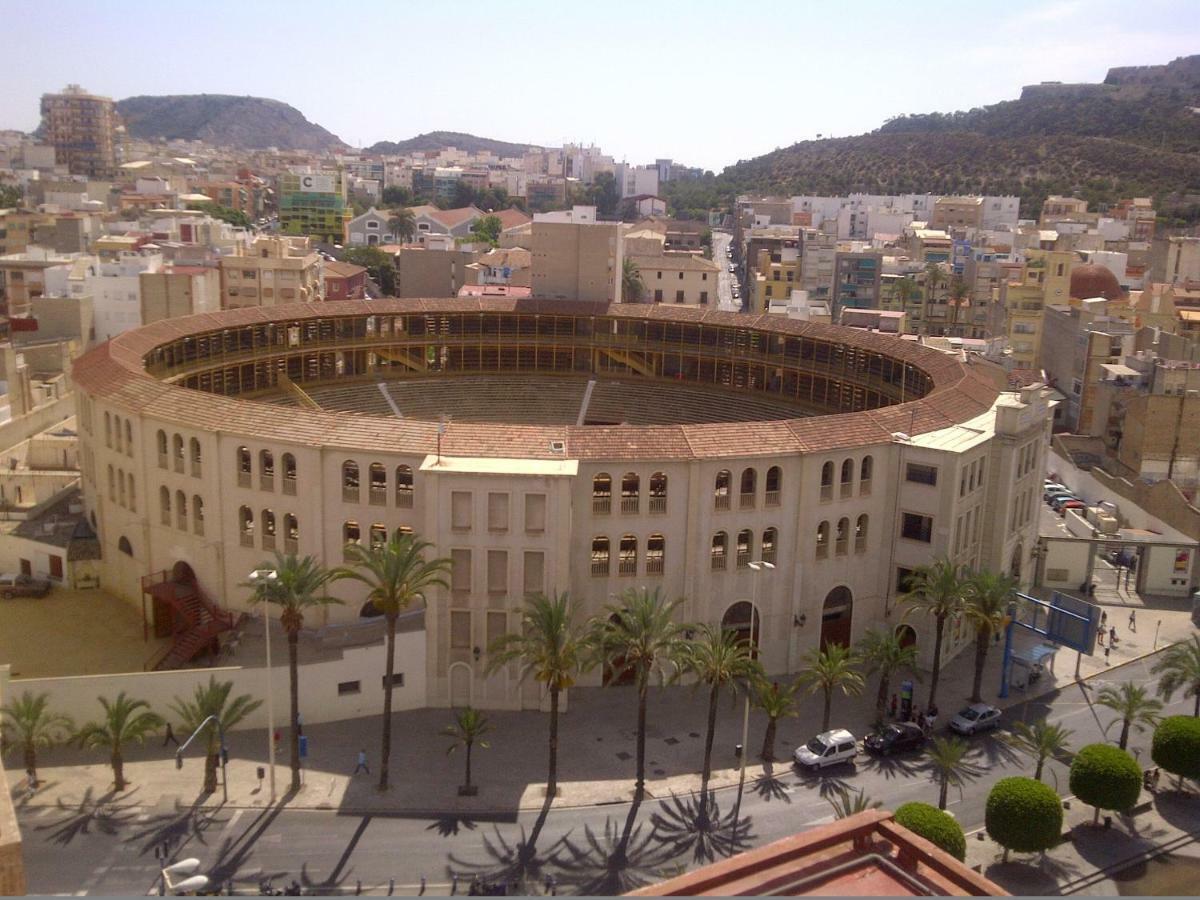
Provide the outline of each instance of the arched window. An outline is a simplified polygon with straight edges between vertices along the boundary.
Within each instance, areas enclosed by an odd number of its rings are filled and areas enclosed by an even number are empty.
[[[649,513],[654,514],[662,514],[667,512],[667,489],[668,483],[667,476],[661,472],[656,472],[651,475],[649,485]]]
[[[848,587],[841,585],[830,590],[825,599],[822,610],[822,622],[820,640],[820,646],[822,650],[832,644],[850,646],[853,605],[853,595]]]
[[[847,459],[843,461],[841,468],[840,489],[840,496],[843,498],[849,497],[852,493],[854,464],[852,459]]]
[[[622,477],[621,488],[621,513],[626,514],[635,514],[639,512],[640,498],[640,479],[636,473],[627,473]]]
[[[359,544],[361,537],[360,527],[357,521],[351,520],[343,522],[343,555],[344,561],[351,561],[352,557],[349,552],[344,548],[351,544]]]
[[[857,517],[855,529],[855,553],[865,553],[868,534],[869,518],[867,514],[862,514]]]
[[[628,533],[621,538],[619,546],[618,575],[629,576],[637,574],[638,551],[638,542],[636,536]]]
[[[190,474],[194,477],[201,477],[202,471],[202,454],[200,442],[197,438],[192,437],[189,442],[189,453],[191,464]]]
[[[601,472],[593,476],[593,488],[592,503],[593,514],[607,514],[611,513],[612,480],[610,474]]]
[[[197,535],[204,536],[204,506],[202,497],[194,494],[192,502],[193,524],[193,532]]]
[[[159,468],[166,469],[168,465],[168,441],[167,436],[164,430],[158,429],[156,436],[156,442],[158,462]]]
[[[741,474],[740,481],[740,508],[753,508],[755,505],[757,480],[757,471],[753,468],[745,468]]]
[[[412,526],[402,525],[397,527],[393,533],[393,537],[399,537],[407,535],[410,536],[414,534]]]
[[[254,515],[250,507],[244,505],[239,508],[238,518],[240,541],[241,545],[247,547],[254,547]]]
[[[765,507],[778,507],[781,502],[781,484],[782,472],[780,466],[771,466],[767,471],[766,475],[765,494]]]
[[[835,551],[836,555],[843,555],[847,554],[849,534],[849,519],[844,517],[838,520],[836,528],[836,538]]]
[[[249,449],[245,446],[238,446],[236,456],[238,486],[247,488],[251,487],[252,467],[252,458]]]
[[[761,543],[760,554],[762,561],[774,564],[776,560],[778,534],[776,528],[771,527],[764,530]]]
[[[413,504],[414,486],[412,468],[407,465],[399,465],[396,470],[396,506],[402,508],[411,508]]]
[[[759,640],[759,633],[762,621],[761,616],[754,608],[750,602],[744,600],[733,603],[726,611],[722,618],[721,626],[723,631],[732,632],[737,643],[750,645],[752,651],[756,657]]]
[[[276,515],[272,509],[267,508],[262,510],[262,526],[261,533],[262,549],[267,550],[275,550],[277,543],[276,539],[277,529]]]
[[[820,499],[824,501],[832,500],[833,492],[834,464],[830,461],[826,461],[822,466],[821,475],[821,486]]]
[[[298,519],[294,514],[288,513],[284,515],[284,549],[286,553],[298,553],[299,534]]]
[[[130,542],[126,536],[120,536],[118,543],[118,550],[123,553],[129,556],[133,557],[133,550]]]
[[[128,485],[129,509],[134,512],[137,512],[136,492],[134,476],[132,472],[128,474]]]
[[[273,453],[270,450],[264,449],[259,451],[259,461],[260,489],[273,492],[274,488],[275,469]]]
[[[172,450],[173,468],[176,473],[184,473],[184,442],[182,436],[177,433],[172,436]]]
[[[171,526],[171,497],[170,490],[165,486],[160,486],[160,520],[162,525],[167,526]]]
[[[610,540],[604,536],[597,536],[592,539],[591,552],[591,575],[596,576],[608,576],[610,569]]]
[[[871,490],[871,482],[873,470],[873,456],[867,455],[862,460],[860,464],[860,472],[859,491],[860,495],[869,495]]]
[[[176,507],[176,527],[180,530],[186,531],[188,524],[187,501],[186,496],[182,490],[177,490],[175,495]]]
[[[726,570],[726,565],[728,542],[727,532],[721,531],[714,534],[711,544],[711,566],[712,570]]]
[[[294,455],[290,453],[284,453],[281,460],[282,466],[282,492],[286,495],[295,495],[297,487],[297,470],[296,461]]]
[[[663,535],[655,533],[650,535],[647,541],[646,570],[646,575],[659,575],[663,574],[665,562],[665,539]]]
[[[720,470],[715,477],[714,490],[714,508],[717,510],[726,510],[730,509],[731,503],[730,490],[731,492],[731,473],[727,470]]]
[[[359,500],[359,468],[356,462],[348,460],[342,464],[343,501],[357,503]]]
[[[388,540],[387,529],[385,525],[381,523],[373,523],[370,528],[369,535],[370,547],[374,550],[379,549],[386,545]]]
[[[368,496],[370,505],[386,506],[387,493],[386,476],[386,470],[383,464],[373,462],[369,467],[369,485]]]
[[[133,446],[131,420],[126,419],[124,423],[125,441],[125,447],[127,455],[133,456]]]
[[[109,412],[105,412],[104,416],[105,428],[105,446],[111,449],[113,440],[112,433],[112,417]]]
[[[747,568],[752,559],[753,549],[753,535],[751,529],[742,529],[737,533],[736,542],[736,564],[737,568]]]
[[[816,539],[816,554],[817,558],[824,558],[828,556],[829,546],[829,525],[828,521],[823,521],[818,524]]]
[[[114,429],[115,450],[119,453],[123,451],[122,428],[122,421],[119,416],[115,416],[113,421]]]
[[[118,484],[118,504],[123,507],[127,506],[126,493],[126,487],[125,474],[123,469],[118,469],[116,473],[116,477]]]
[[[117,501],[115,469],[110,463],[107,468],[108,486],[108,490],[109,500],[114,503]]]

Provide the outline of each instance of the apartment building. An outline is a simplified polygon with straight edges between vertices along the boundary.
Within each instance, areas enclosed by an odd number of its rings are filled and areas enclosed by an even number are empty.
[[[1108,300],[1099,297],[1082,301],[1079,306],[1049,305],[1044,310],[1041,363],[1050,384],[1067,397],[1055,417],[1073,433],[1088,434],[1093,431],[1096,387],[1102,379],[1105,365],[1119,363],[1132,349],[1133,329],[1129,324],[1108,314]]]
[[[836,265],[837,245],[836,237],[815,228],[804,228],[801,233],[801,259],[800,286],[812,299],[828,302],[832,301]]]
[[[140,301],[140,319],[142,324],[189,315],[219,311],[221,307],[221,285],[220,270],[211,267],[179,265],[166,265],[159,271],[148,271],[139,273]]]
[[[365,267],[345,262],[336,261],[326,263],[323,268],[324,288],[324,296],[327,301],[364,299],[368,296],[366,286],[368,271]]]
[[[575,206],[571,211],[535,214],[531,231],[531,247],[532,259],[531,286],[534,297],[617,303],[622,301],[621,288],[624,251],[622,226],[618,223],[598,223],[595,207]]]
[[[833,292],[833,313],[836,321],[844,308],[879,308],[883,256],[881,252],[863,249],[840,249],[836,252]]]
[[[270,306],[322,300],[321,256],[312,249],[308,238],[273,236],[257,236],[248,244],[239,244],[234,255],[222,257],[220,261],[221,285],[221,307],[225,309],[255,306]]]
[[[476,255],[473,251],[455,249],[453,239],[445,236],[431,235],[424,246],[416,247],[404,246],[395,256],[396,275],[395,296],[403,298],[436,298],[457,296],[460,288],[468,282],[468,266],[475,262]]]
[[[950,196],[952,197],[939,197],[934,204],[933,214],[929,221],[930,227],[935,229],[964,228],[972,228],[977,229],[983,227],[985,199],[981,197]]]
[[[790,298],[792,291],[800,284],[801,252],[799,246],[780,246],[777,253],[765,248],[758,250],[750,278],[750,312],[765,312],[773,301]]]
[[[347,198],[346,176],[342,171],[321,173],[291,172],[281,175],[279,181],[279,230],[286,235],[305,236],[331,243],[340,243],[353,213]]]
[[[1200,237],[1169,237],[1167,245],[1167,251],[1165,280],[1172,284],[1200,281]]]
[[[77,84],[70,84],[61,93],[43,95],[41,101],[42,126],[45,140],[53,146],[57,162],[66,166],[71,174],[97,178],[111,177],[116,171],[118,162],[116,136],[118,118],[112,98],[89,94]]]
[[[656,256],[628,255],[638,267],[645,289],[643,300],[647,302],[680,304],[694,306],[717,305],[719,268],[715,262],[693,254],[665,252]]]

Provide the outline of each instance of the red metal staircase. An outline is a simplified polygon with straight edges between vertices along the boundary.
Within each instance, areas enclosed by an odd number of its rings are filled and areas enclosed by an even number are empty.
[[[148,661],[145,667],[148,671],[183,667],[216,641],[219,635],[234,628],[236,623],[234,614],[215,605],[204,595],[193,575],[173,574],[165,570],[141,578],[142,592],[153,600],[157,619],[162,619],[164,611],[169,614],[171,643]]]

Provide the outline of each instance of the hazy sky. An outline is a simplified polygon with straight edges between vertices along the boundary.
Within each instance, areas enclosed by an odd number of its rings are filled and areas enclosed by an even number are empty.
[[[820,134],[841,136],[871,130],[889,116],[907,112],[952,111],[1017,97],[1021,85],[1043,80],[1100,81],[1109,66],[1163,63],[1200,50],[1200,2],[1190,0],[1071,0],[943,3],[816,0],[773,2],[523,0],[519,3],[433,0],[354,0],[340,3],[207,0],[197,3],[102,0],[0,0],[0,128],[36,128],[39,96],[72,82],[117,99],[139,94],[227,93],[270,97],[289,103],[354,146],[442,129],[530,143],[594,142],[617,159],[640,163],[662,157],[714,169]]]

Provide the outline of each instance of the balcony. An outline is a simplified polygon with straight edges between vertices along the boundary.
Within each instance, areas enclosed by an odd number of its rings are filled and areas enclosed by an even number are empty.
[[[254,548],[254,536],[252,531],[242,531],[240,534],[240,543],[242,547]]]
[[[774,507],[779,507],[781,503],[781,492],[777,490],[772,491],[767,491],[765,495],[765,506],[769,508]]]
[[[259,480],[260,490],[271,492],[274,492],[274,478],[273,474],[261,474]]]
[[[284,495],[295,496],[297,491],[297,485],[296,478],[285,476],[282,482],[282,492]]]
[[[724,554],[711,556],[711,569],[714,571],[722,571],[726,570],[727,564],[727,558]]]
[[[607,515],[611,513],[611,497],[607,496],[594,496],[592,506],[593,514],[598,515]]]
[[[860,481],[859,486],[859,496],[869,496],[871,492],[871,479],[867,478]]]
[[[343,501],[349,503],[359,503],[359,491],[357,486],[347,486],[343,485],[342,495]]]
[[[731,496],[728,494],[717,494],[714,499],[714,508],[717,510],[729,510],[731,507]]]
[[[158,463],[158,468],[166,470],[168,467],[168,453],[159,450],[157,457]]]
[[[650,514],[665,514],[667,511],[667,498],[664,496],[653,496],[649,498],[648,508]]]
[[[396,494],[396,506],[399,508],[412,508],[414,492],[412,488],[398,488]]]
[[[386,506],[387,490],[385,486],[372,485],[369,489],[369,505],[378,506]]]
[[[621,576],[635,576],[637,573],[637,558],[623,559],[619,561],[618,568],[618,574]]]
[[[823,502],[827,502],[833,500],[833,486],[830,484],[825,484],[821,486],[820,499]]]
[[[591,576],[608,576],[610,571],[609,561],[605,559],[601,561],[594,560],[591,564]]]
[[[662,575],[664,570],[664,559],[661,557],[648,557],[646,563],[646,575]]]
[[[239,487],[250,488],[252,483],[251,473],[249,471],[239,470],[237,478],[237,483]]]
[[[269,533],[264,533],[262,537],[262,550],[274,551],[276,547],[276,535]]]
[[[285,538],[284,543],[284,552],[288,554],[294,554],[298,553],[298,539],[294,538]]]
[[[739,496],[739,509],[753,509],[755,506],[755,493],[741,493]]]
[[[622,514],[638,514],[640,503],[639,496],[630,496],[622,497],[621,501],[620,508]]]

